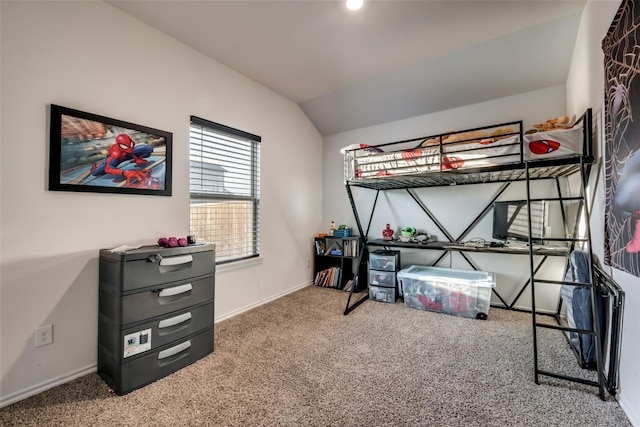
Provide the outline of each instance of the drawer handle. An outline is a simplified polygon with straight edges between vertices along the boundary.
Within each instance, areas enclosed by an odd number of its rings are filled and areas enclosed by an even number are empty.
[[[184,342],[166,350],[164,350],[158,353],[158,360],[161,360],[170,357],[179,353],[191,347],[191,343],[190,340],[185,342]]]
[[[187,284],[173,287],[164,289],[159,293],[159,297],[167,297],[179,294],[188,292],[192,290],[192,285],[193,284],[189,283]]]
[[[186,255],[184,256],[179,256],[167,258],[164,258],[160,260],[160,265],[163,266],[170,266],[182,264],[185,264],[193,261],[193,257],[190,255]]]
[[[189,320],[192,318],[191,312],[189,312],[174,317],[172,318],[163,320],[159,322],[158,327],[160,329],[170,327]]]

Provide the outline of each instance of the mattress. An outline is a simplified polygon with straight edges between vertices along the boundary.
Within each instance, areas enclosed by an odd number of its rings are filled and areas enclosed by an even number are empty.
[[[521,145],[519,133],[502,139],[487,138],[449,144],[394,150],[395,144],[378,147],[361,144],[344,147],[341,151],[345,157],[345,180],[395,176],[401,176],[481,168],[499,165],[521,165],[523,161],[548,159],[581,155],[584,149],[582,125],[580,124],[568,129],[562,129],[525,135]]]

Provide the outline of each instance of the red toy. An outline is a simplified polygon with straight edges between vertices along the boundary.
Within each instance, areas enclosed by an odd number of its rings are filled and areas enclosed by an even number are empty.
[[[384,240],[392,240],[393,238],[394,231],[391,229],[390,224],[386,224],[386,226],[384,230],[382,231],[383,239]]]

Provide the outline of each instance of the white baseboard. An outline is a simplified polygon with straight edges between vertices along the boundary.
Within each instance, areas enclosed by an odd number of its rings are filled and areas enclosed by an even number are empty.
[[[56,386],[64,384],[80,377],[97,371],[97,362],[86,367],[73,371],[61,376],[45,381],[9,395],[0,397],[0,408],[7,406],[11,404],[43,392]],[[215,319],[215,322],[219,322],[277,299],[308,286],[313,283],[309,281],[293,288],[272,296],[269,298],[247,306]]]
[[[0,397],[0,408],[7,406],[11,404],[43,392],[56,386],[61,385],[83,376],[93,373],[97,371],[97,364],[92,364],[88,366],[68,373],[53,379],[48,380],[7,396]],[[225,320],[252,309],[260,306],[306,287],[314,283],[310,281],[272,296],[269,298],[246,306],[215,319],[216,323]],[[634,410],[631,404],[626,401],[622,395],[618,395],[618,402],[634,427],[640,427],[640,417]]]
[[[618,396],[618,401],[621,407],[627,416],[629,420],[634,427],[640,427],[640,414],[636,413],[631,402],[627,402],[622,394]]]
[[[0,408],[7,406],[11,404],[35,395],[57,386],[64,384],[78,378],[97,371],[97,363],[88,366],[68,373],[64,375],[45,381],[9,395],[0,397]]]
[[[295,287],[274,295],[268,298],[246,306],[223,315],[219,317],[215,318],[215,323],[231,318],[239,314],[250,310],[280,298],[286,295],[295,292],[314,283],[310,281]]]

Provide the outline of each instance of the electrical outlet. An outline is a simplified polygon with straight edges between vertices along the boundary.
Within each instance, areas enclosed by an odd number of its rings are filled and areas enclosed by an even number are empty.
[[[52,331],[53,325],[49,324],[51,325],[46,325],[35,329],[35,347],[38,347],[50,344],[53,342],[53,338]]]
[[[306,260],[306,267],[309,268],[310,266],[310,260],[308,257]]]

